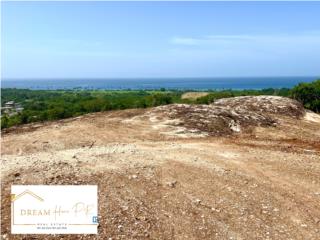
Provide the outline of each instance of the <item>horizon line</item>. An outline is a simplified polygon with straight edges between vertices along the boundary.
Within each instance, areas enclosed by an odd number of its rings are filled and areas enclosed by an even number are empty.
[[[7,78],[2,77],[0,81],[15,80],[76,80],[93,79],[97,80],[118,79],[169,79],[183,79],[204,78],[208,78],[206,79],[213,78],[270,78],[279,77],[283,78],[292,77],[313,77],[317,78],[320,77],[320,73],[319,75],[271,75],[265,76],[261,75],[249,76],[186,76],[172,77],[168,76],[162,77],[113,77],[5,77]]]

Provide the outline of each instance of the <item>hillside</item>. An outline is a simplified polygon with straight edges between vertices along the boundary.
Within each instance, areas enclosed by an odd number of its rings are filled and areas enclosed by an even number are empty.
[[[286,98],[270,96],[257,97],[241,97],[221,99],[210,105],[174,104],[152,108],[103,112],[84,115],[79,117],[50,122],[29,124],[7,129],[2,133],[2,212],[1,232],[3,239],[27,239],[20,235],[10,235],[10,184],[99,184],[99,215],[100,223],[98,236],[68,235],[62,239],[320,239],[320,115],[305,110],[299,102]],[[45,239],[58,239],[46,235]],[[42,239],[37,235],[32,239]]]

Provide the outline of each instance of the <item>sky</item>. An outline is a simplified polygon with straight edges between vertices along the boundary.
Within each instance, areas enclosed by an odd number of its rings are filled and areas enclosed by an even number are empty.
[[[17,78],[110,78],[165,77],[274,76],[318,76],[320,72],[320,2],[1,2],[1,71],[2,79]]]

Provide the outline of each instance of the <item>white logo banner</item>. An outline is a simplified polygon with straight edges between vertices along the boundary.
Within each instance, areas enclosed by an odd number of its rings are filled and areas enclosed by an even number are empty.
[[[14,234],[97,234],[98,218],[98,191],[97,186],[93,185],[13,185],[11,188],[11,233]]]

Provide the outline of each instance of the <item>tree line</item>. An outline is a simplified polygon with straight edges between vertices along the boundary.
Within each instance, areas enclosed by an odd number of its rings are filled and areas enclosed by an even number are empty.
[[[123,91],[99,90],[95,91],[83,90],[38,90],[16,89],[2,89],[1,107],[3,107],[7,101],[13,101],[20,104],[24,108],[22,112],[7,114],[2,111],[1,122],[1,128],[5,128],[21,124],[43,121],[63,119],[65,118],[74,117],[88,113],[95,112],[126,109],[133,108],[145,108],[174,103],[209,104],[220,98],[239,96],[274,95],[294,98],[303,103],[306,108],[316,112],[320,112],[320,79],[310,83],[301,83],[291,89],[286,88],[278,89],[271,88],[259,90],[235,90],[209,91],[208,95],[199,98],[195,100],[185,99],[181,99],[181,95],[187,91],[168,91],[164,89],[151,91]]]

